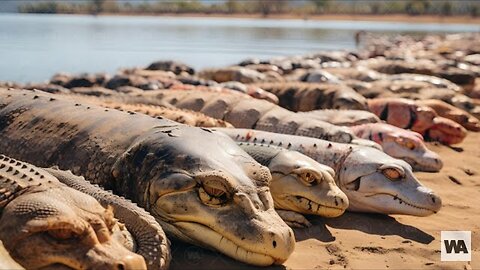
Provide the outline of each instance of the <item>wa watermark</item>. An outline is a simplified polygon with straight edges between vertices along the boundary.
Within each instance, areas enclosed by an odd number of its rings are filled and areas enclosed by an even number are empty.
[[[471,244],[471,231],[441,231],[441,261],[471,261],[471,251],[472,253]]]

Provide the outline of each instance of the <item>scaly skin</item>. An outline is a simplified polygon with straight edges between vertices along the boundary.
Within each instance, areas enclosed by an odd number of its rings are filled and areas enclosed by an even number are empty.
[[[58,165],[60,169],[70,169],[76,174],[84,175],[87,180],[100,185],[136,202],[152,214],[168,234],[191,243],[216,250],[243,262],[258,265],[269,265],[285,261],[293,251],[295,242],[292,230],[283,222],[274,209],[273,201],[268,187],[271,177],[269,170],[259,164],[227,137],[214,134],[209,130],[182,125],[172,121],[152,118],[148,116],[111,110],[92,105],[86,106],[38,92],[14,90],[0,90],[0,148],[6,153],[44,167]],[[232,222],[238,226],[232,227]]]
[[[348,199],[344,193],[339,189],[335,183],[334,177],[335,173],[332,168],[321,164],[310,158],[296,151],[290,151],[280,147],[262,144],[241,142],[239,146],[261,164],[269,168],[272,175],[272,180],[270,187],[275,204],[276,209],[286,210],[296,212],[303,214],[316,215],[327,217],[337,217],[344,213],[348,206]],[[288,225],[293,223],[286,220]]]
[[[449,80],[433,76],[426,75],[414,74],[402,73],[404,74],[400,74],[392,75],[385,77],[389,80],[398,81],[413,81],[424,82],[429,84],[434,87],[439,88],[445,88],[459,93],[462,91],[461,87],[450,81]]]
[[[369,109],[387,123],[405,129],[410,129],[423,135],[425,139],[430,140],[438,141],[445,144],[456,144],[462,142],[466,135],[466,131],[462,126],[451,120],[438,116],[436,112],[431,108],[427,106],[421,106],[417,104],[412,100],[397,98],[377,98],[379,99],[368,99]]]
[[[162,117],[184,124],[192,126],[201,127],[233,127],[231,124],[225,121],[213,118],[201,113],[189,110],[183,109],[173,108],[169,108],[158,106],[153,105],[135,104],[128,104],[105,102],[100,102],[97,104],[103,107],[110,108],[125,111],[130,111],[134,112],[141,113],[154,117]],[[98,101],[92,100],[87,101],[95,103]]]
[[[274,132],[314,137],[339,142],[350,143],[354,137],[349,128],[336,126],[322,121],[308,119],[269,102],[252,98],[246,95],[241,98],[237,95],[222,93],[195,91],[190,91],[162,90],[160,91],[148,91],[141,95],[136,95],[131,97],[128,102],[133,103],[153,104],[157,103],[168,103],[179,108],[192,110],[200,112],[217,119],[221,119],[230,123],[237,128],[252,128]]]
[[[351,130],[360,138],[372,140],[381,145],[384,152],[393,157],[404,160],[410,164],[415,170],[437,172],[444,166],[439,156],[434,152],[428,149],[424,143],[423,138],[419,133],[403,129],[384,123],[371,123],[351,127]]]
[[[434,125],[433,120],[437,115],[434,110],[428,107],[416,105],[412,100],[397,98],[378,98],[368,100],[368,104],[369,110],[378,116],[381,120],[385,121],[389,124],[406,129],[410,129],[416,132],[421,133],[425,132],[426,130]]]
[[[200,86],[185,84],[181,84],[177,83],[173,85],[168,89],[173,90],[190,90],[210,92],[220,92],[228,94],[237,94],[241,95],[245,94],[254,98],[268,101],[274,104],[278,104],[278,99],[275,95],[260,88],[252,85],[246,85],[236,81],[226,82],[227,87],[220,83],[220,86],[206,86],[198,85]],[[234,87],[233,83],[238,83],[244,87],[241,91],[238,87]],[[228,87],[229,86],[227,85],[232,85],[232,88]]]
[[[161,227],[151,215],[142,208],[123,198],[101,188],[97,185],[92,185],[82,177],[76,176],[69,171],[63,171],[56,168],[46,168],[45,171],[56,177],[59,181],[68,186],[91,196],[97,200],[103,207],[112,207],[116,218],[121,222],[126,224],[128,231],[132,233],[136,244],[133,250],[144,258],[147,264],[148,269],[168,269],[171,258],[169,243]]]
[[[430,100],[419,100],[415,102],[422,106],[427,106],[433,109],[440,116],[447,118],[456,122],[464,127],[468,130],[473,131],[480,131],[480,122],[477,118],[465,111],[440,100],[428,99]]]
[[[0,239],[13,258],[24,267],[28,269],[41,269],[49,267],[66,267],[74,269],[147,269],[143,258],[124,247],[120,237],[123,224],[118,224],[110,208],[104,209],[93,197],[73,189],[59,182],[57,178],[40,168],[0,155]]]
[[[381,120],[374,114],[370,112],[361,110],[313,110],[315,111],[302,112],[298,112],[300,115],[313,119],[324,121],[335,125],[346,126],[352,126],[364,124],[369,123],[377,123]]]
[[[437,141],[444,144],[448,145],[461,143],[467,134],[467,130],[457,123],[449,119],[441,117],[435,117],[434,121],[434,125],[428,129],[422,134],[426,140],[433,141]]]
[[[349,200],[349,211],[372,212],[386,214],[400,214],[420,216],[427,216],[439,211],[441,207],[441,199],[429,189],[421,184],[412,173],[410,165],[401,160],[395,159],[376,149],[369,147],[335,143],[312,138],[244,129],[233,129],[215,128],[214,130],[223,132],[238,142],[252,142],[280,146],[292,150],[298,151],[310,157],[320,163],[334,168],[336,175],[335,179],[339,187],[347,196]]]
[[[267,76],[253,69],[242,67],[234,66],[232,67],[228,67],[216,69],[205,69],[200,71],[197,75],[202,78],[209,80],[213,80],[220,83],[224,82],[233,81],[237,81],[243,83],[252,83],[256,82],[263,81],[267,78]]]
[[[367,108],[366,99],[352,89],[344,85],[332,84],[300,83],[302,82],[280,82],[278,83],[258,83],[254,85],[257,86],[276,95],[279,99],[279,105],[293,111],[308,111],[320,109],[353,109],[364,110]]]

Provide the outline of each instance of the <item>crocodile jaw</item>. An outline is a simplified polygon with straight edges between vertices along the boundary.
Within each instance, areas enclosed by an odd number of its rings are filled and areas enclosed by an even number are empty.
[[[351,153],[347,158],[343,166],[339,175],[339,180],[340,187],[348,196],[350,203],[349,210],[361,212],[372,212],[386,214],[401,214],[419,216],[427,216],[435,213],[439,211],[442,205],[441,199],[429,189],[424,186],[416,179],[411,170],[411,168],[406,162],[392,158],[385,154],[374,149],[358,148]],[[382,172],[382,168],[397,168],[405,173],[400,179],[394,180],[388,178]]]
[[[356,204],[352,207],[348,209],[352,211],[367,212],[374,212],[387,211],[391,214],[397,214],[419,216],[428,216],[436,213],[440,210],[442,202],[440,198],[432,193],[425,196],[432,196],[434,203],[433,205],[419,205],[393,194],[383,193],[385,194],[381,194],[363,195],[365,197],[370,199],[370,203],[367,205]],[[374,207],[377,205],[382,205],[382,207]]]
[[[206,226],[197,223],[187,222],[176,222],[175,226],[183,233],[189,236],[193,240],[199,243],[200,246],[208,247],[211,249],[217,250],[228,256],[245,263],[261,266],[268,266],[277,262],[281,263],[285,260],[284,258],[280,259],[275,259],[274,257],[264,254],[251,251],[242,247],[233,241],[225,237]],[[212,244],[214,243],[220,243],[218,244]]]

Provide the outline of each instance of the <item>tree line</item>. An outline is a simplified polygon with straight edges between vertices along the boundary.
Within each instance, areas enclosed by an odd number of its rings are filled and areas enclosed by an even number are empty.
[[[34,3],[28,3],[19,6],[19,12],[26,13],[39,13],[92,14],[110,13],[129,14],[160,14],[183,13],[224,14],[260,14],[264,16],[279,14],[313,15],[318,14],[393,14],[424,15],[463,15],[478,16],[480,11],[480,1],[468,1],[418,0],[393,0],[389,1],[367,0],[306,0],[302,1],[294,0],[223,0],[210,1],[188,0],[159,0],[155,2],[104,0],[66,1],[49,1],[41,0]]]

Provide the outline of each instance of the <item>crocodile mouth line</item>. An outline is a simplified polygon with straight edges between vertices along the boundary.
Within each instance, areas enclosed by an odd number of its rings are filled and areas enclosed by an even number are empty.
[[[176,227],[183,231],[189,231],[190,238],[196,241],[198,241],[211,248],[219,252],[223,253],[240,261],[261,266],[268,266],[278,262],[283,262],[283,259],[273,257],[273,256],[250,250],[233,241],[206,225],[200,223],[187,221],[175,222]]]
[[[293,202],[294,202],[296,206],[307,211],[320,215],[328,215],[326,216],[338,215],[342,214],[345,210],[345,208],[336,207],[319,203],[313,201],[305,197],[292,195],[293,196],[289,196],[289,199]],[[335,200],[336,204],[340,204]]]
[[[387,193],[379,193],[377,194],[367,195],[364,197],[372,197],[382,195],[384,195],[391,196],[395,202],[397,199],[400,205],[402,204],[402,203],[413,208],[421,210],[428,211],[433,213],[437,213],[437,211],[432,210],[428,208],[422,207],[407,201],[406,200],[399,197],[397,196],[399,195],[394,195]]]

